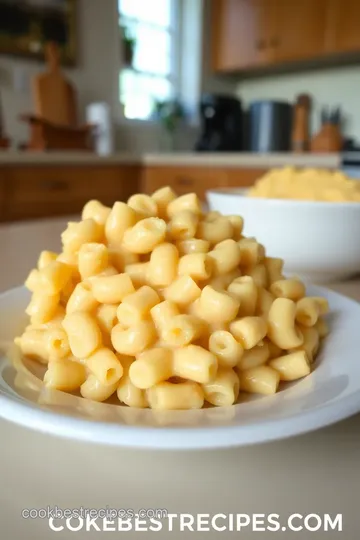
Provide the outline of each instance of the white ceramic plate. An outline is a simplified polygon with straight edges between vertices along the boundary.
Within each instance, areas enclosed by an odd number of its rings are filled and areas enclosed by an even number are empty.
[[[36,365],[29,364],[27,369],[22,366],[11,347],[12,337],[19,335],[25,324],[24,309],[30,298],[25,288],[14,289],[0,296],[0,416],[29,428],[55,435],[92,442],[130,447],[174,449],[194,449],[227,447],[254,444],[288,437],[311,431],[344,419],[360,410],[360,304],[334,293],[318,287],[308,287],[308,294],[321,295],[328,298],[332,311],[330,318],[331,334],[327,337],[316,363],[316,368],[310,376],[300,381],[283,387],[277,395],[266,397],[251,397],[241,396],[243,403],[225,408],[210,408],[192,411],[154,411],[147,409],[132,409],[117,405],[90,402],[79,397],[44,388],[36,373]]]

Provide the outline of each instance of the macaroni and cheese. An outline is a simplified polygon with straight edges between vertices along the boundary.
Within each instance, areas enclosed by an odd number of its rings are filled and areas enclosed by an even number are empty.
[[[339,202],[360,202],[360,182],[352,179],[347,176],[342,172],[337,170],[332,171],[324,169],[297,169],[289,167],[281,169],[275,169],[271,170],[261,177],[257,181],[248,191],[248,196],[253,197],[279,199],[288,199],[310,201]]]
[[[150,196],[141,194],[133,195],[127,203],[117,202],[109,209],[96,200],[85,204],[80,222],[70,222],[62,235],[62,252],[58,254],[48,251],[40,253],[37,267],[30,272],[25,284],[33,296],[26,310],[30,323],[16,340],[23,356],[46,365],[43,385],[65,392],[79,392],[83,398],[103,402],[114,395],[121,404],[131,407],[161,409],[189,409],[207,406],[228,406],[238,402],[240,393],[275,394],[282,381],[292,381],[309,375],[321,343],[328,331],[324,317],[328,310],[326,299],[306,296],[305,285],[296,278],[286,279],[283,275],[283,261],[269,256],[257,239],[244,237],[242,217],[202,211],[200,202],[194,193],[178,197],[170,187],[164,187]],[[263,193],[273,182],[271,174],[254,188]],[[284,173],[282,195],[297,180]]]

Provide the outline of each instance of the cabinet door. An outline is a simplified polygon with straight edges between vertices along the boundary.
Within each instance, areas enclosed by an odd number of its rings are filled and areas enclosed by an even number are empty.
[[[214,71],[224,71],[241,70],[264,66],[272,63],[275,58],[275,53],[273,43],[276,32],[277,18],[277,0],[213,0],[212,24],[213,64]]]
[[[257,168],[234,168],[232,169],[228,169],[227,183],[227,187],[232,188],[248,188],[254,184],[260,178],[267,172],[267,169]]]
[[[337,53],[356,52],[360,51],[360,0],[329,0],[328,35],[328,53]]]
[[[254,65],[256,61],[257,52],[255,43],[257,39],[258,24],[254,0],[212,0],[212,19],[211,23],[212,35],[212,62],[214,71],[229,71]]]
[[[294,61],[319,57],[325,53],[326,39],[327,17],[328,12],[329,0],[277,0],[277,25],[275,33],[271,38],[271,46],[273,47],[276,61]]]
[[[142,191],[150,194],[158,189],[167,185],[171,186],[179,196],[192,192],[196,193],[203,202],[206,198],[206,191],[213,188],[225,187],[227,184],[227,173],[224,169],[218,168],[209,169],[204,167],[183,167],[155,166],[153,167],[147,167],[143,174],[143,180]]]
[[[256,22],[255,32],[254,37],[255,41],[256,57],[255,65],[260,67],[269,65],[274,62],[276,57],[275,50],[275,41],[274,37],[277,35],[278,13],[278,0],[252,0],[251,2],[253,7],[254,15]]]
[[[111,205],[116,201],[126,201],[130,195],[137,192],[139,187],[139,168],[124,166],[91,167],[87,166],[63,167],[43,166],[45,167],[14,167],[9,174],[11,179],[9,193],[9,219],[17,220],[80,213],[85,203],[92,199],[99,199],[103,204]]]

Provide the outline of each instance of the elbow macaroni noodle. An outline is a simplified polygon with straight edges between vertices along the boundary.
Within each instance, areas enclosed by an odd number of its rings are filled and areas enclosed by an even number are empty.
[[[37,267],[30,272],[25,284],[33,295],[26,312],[30,320],[22,335],[14,340],[24,356],[45,366],[44,385],[65,392],[79,392],[84,399],[102,402],[114,395],[121,404],[130,407],[174,410],[229,406],[240,401],[243,393],[274,394],[283,381],[294,381],[310,374],[323,339],[329,333],[324,317],[329,308],[326,299],[306,296],[305,285],[297,277],[286,279],[283,274],[283,261],[269,256],[257,239],[243,237],[243,219],[239,216],[225,216],[215,212],[203,213],[198,197],[193,193],[177,197],[170,187],[165,187],[150,195],[134,194],[127,203],[117,201],[111,209],[96,201],[90,201],[85,205],[80,223],[70,223],[62,235],[62,251],[58,254],[44,250],[39,257]]]

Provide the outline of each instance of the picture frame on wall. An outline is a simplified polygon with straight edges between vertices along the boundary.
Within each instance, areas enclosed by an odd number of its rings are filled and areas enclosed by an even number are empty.
[[[0,55],[8,55],[43,61],[45,44],[51,41],[58,43],[62,65],[73,66],[77,63],[77,19],[76,14],[77,0],[0,0]]]

